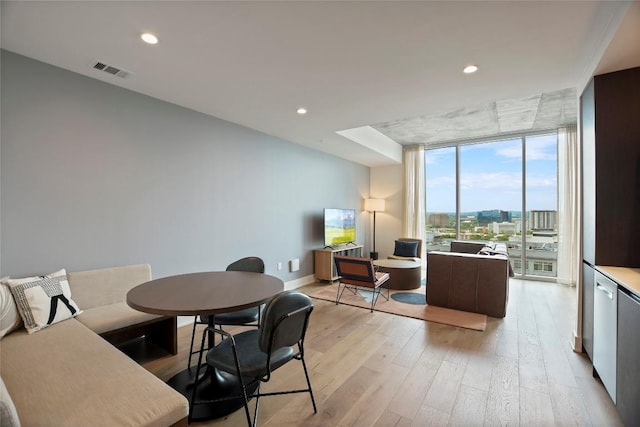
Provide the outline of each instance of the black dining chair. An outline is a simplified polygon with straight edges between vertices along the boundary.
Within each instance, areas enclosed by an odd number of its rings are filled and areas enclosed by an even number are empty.
[[[304,340],[313,306],[311,299],[306,295],[296,291],[285,291],[272,298],[266,305],[260,327],[256,330],[249,330],[233,335],[215,326],[206,328],[202,336],[202,346],[208,333],[220,334],[226,338],[206,353],[206,366],[237,376],[241,384],[242,396],[228,396],[224,400],[236,397],[243,398],[246,418],[249,426],[256,426],[260,397],[296,393],[309,393],[315,414],[317,410],[304,357]],[[308,388],[264,393],[260,393],[260,384],[269,381],[274,371],[294,359],[301,360]],[[194,405],[206,403],[212,401],[196,402],[196,390],[201,380],[194,387],[189,414],[192,414]],[[248,400],[255,396],[256,400],[253,421],[250,414]],[[199,379],[203,357],[201,352],[195,377]],[[255,391],[250,393],[246,391],[255,387]]]
[[[229,313],[215,314],[214,321],[216,325],[237,326],[254,326],[259,327],[261,307],[252,307],[245,309]],[[261,258],[252,256],[240,259],[228,265],[225,271],[238,271],[264,273],[265,267],[264,262]],[[195,350],[193,349],[196,327],[200,324],[209,325],[209,316],[205,315],[200,315],[195,317],[192,330],[190,350],[188,361],[188,368],[191,367],[192,356],[203,351],[203,346]]]

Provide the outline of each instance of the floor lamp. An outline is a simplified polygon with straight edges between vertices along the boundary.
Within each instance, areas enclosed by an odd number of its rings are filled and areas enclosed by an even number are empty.
[[[364,208],[366,211],[373,212],[373,250],[370,254],[370,257],[375,260],[378,259],[378,252],[376,252],[375,244],[376,240],[375,234],[376,232],[376,211],[384,212],[385,208],[385,199],[371,199],[365,199],[364,204]]]

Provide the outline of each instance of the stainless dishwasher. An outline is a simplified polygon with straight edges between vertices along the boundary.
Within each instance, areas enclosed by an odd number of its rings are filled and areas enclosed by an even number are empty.
[[[616,365],[617,343],[617,302],[618,296],[616,283],[597,271],[595,272],[594,307],[593,348],[593,366],[614,403],[616,403]]]

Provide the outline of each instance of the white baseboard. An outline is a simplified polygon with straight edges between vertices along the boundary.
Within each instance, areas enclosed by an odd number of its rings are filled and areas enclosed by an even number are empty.
[[[196,316],[178,316],[177,319],[177,327],[180,327],[193,324],[195,317]]]
[[[290,281],[284,283],[284,290],[292,290],[314,282],[315,282],[315,275],[309,275],[307,276]],[[177,321],[177,327],[187,326],[193,324],[194,316],[178,316]]]
[[[574,334],[572,342],[571,341],[573,351],[577,353],[582,353],[582,338],[581,336],[577,336],[574,331]]]
[[[311,283],[315,282],[315,276],[313,275],[310,275],[290,281],[285,282],[284,287],[285,290],[292,290],[303,286]]]

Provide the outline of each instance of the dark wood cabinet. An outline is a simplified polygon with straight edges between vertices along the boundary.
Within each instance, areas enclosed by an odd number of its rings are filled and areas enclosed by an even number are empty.
[[[640,394],[640,372],[638,368],[640,361],[640,340],[638,340],[638,327],[640,323],[640,298],[630,293],[618,290],[618,302],[617,369],[617,393],[616,408],[624,424],[628,426],[637,425],[640,420],[640,406],[637,401]]]
[[[600,265],[631,267],[640,267],[640,67],[631,69],[595,76],[586,87],[580,98],[580,113],[582,153],[582,196],[583,270],[583,298],[582,302],[583,318],[583,347],[588,355],[592,358],[593,322],[593,266]]]
[[[640,177],[640,67],[631,69],[595,76],[580,97],[583,174],[583,259],[592,265],[606,265],[632,267],[640,267]]]

